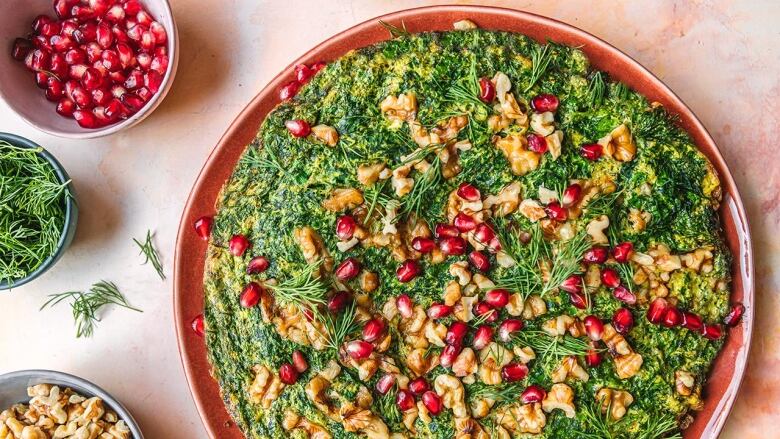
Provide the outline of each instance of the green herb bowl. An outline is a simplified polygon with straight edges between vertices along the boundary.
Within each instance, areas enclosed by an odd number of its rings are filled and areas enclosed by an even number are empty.
[[[67,185],[71,196],[66,198],[65,217],[62,233],[58,242],[56,250],[36,269],[22,278],[16,279],[10,281],[4,280],[0,280],[0,291],[7,290],[23,285],[30,282],[39,277],[54,265],[62,256],[72,241],[76,231],[78,215],[78,207],[72,182]],[[8,133],[0,132],[0,141],[5,141],[17,147],[33,149],[42,148],[38,155],[45,159],[53,168],[60,182],[64,183],[70,181],[70,177],[62,166],[53,155],[34,142],[20,136]]]

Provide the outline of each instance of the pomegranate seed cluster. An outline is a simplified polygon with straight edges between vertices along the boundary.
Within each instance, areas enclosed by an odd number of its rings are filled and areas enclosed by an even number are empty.
[[[438,67],[431,55],[380,49],[355,52],[328,65],[321,62],[295,65],[278,94],[279,107],[269,114],[250,153],[230,181],[216,217],[193,218],[194,237],[209,242],[206,317],[192,322],[196,334],[205,334],[209,348],[227,358],[240,350],[226,340],[252,334],[272,341],[247,340],[256,366],[224,366],[221,372],[252,383],[247,394],[235,389],[229,396],[252,407],[287,403],[289,394],[308,407],[304,410],[285,406],[283,432],[304,429],[310,436],[329,431],[335,422],[349,434],[383,437],[449,434],[454,428],[481,437],[490,425],[500,436],[558,435],[561,424],[589,429],[588,419],[605,419],[618,430],[631,423],[641,432],[653,427],[642,420],[679,416],[701,401],[704,377],[699,356],[711,355],[746,311],[743,305],[725,301],[728,282],[717,245],[690,240],[680,245],[660,223],[665,215],[686,216],[684,209],[652,210],[650,200],[666,203],[681,184],[664,180],[663,168],[679,158],[668,154],[662,166],[648,159],[655,149],[665,147],[634,119],[646,113],[623,113],[640,98],[622,99],[615,84],[603,85],[601,99],[582,100],[588,90],[576,88],[602,77],[595,74],[545,81],[506,62],[465,62],[460,51],[450,57],[455,65]],[[423,46],[446,52],[447,36],[426,40]],[[573,69],[582,63],[551,62],[550,69]],[[490,47],[483,52],[499,60],[506,48]],[[426,76],[462,75],[430,85]],[[709,292],[717,299],[703,306],[700,297]],[[323,413],[323,418],[307,416],[309,408]],[[464,33],[474,24],[460,23]],[[597,104],[597,118],[588,111]]]
[[[83,128],[94,129],[113,124],[130,117],[138,112],[159,92],[168,68],[169,60],[167,31],[144,7],[138,0],[54,0],[56,18],[46,15],[38,15],[32,23],[32,31],[26,38],[18,38],[14,41],[11,55],[26,66],[33,74],[35,82],[44,92],[46,99],[56,104],[56,112],[64,117],[74,119]]]

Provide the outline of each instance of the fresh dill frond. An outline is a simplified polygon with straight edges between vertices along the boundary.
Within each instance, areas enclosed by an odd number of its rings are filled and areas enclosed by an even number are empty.
[[[641,431],[637,439],[682,439],[682,436],[678,430],[679,426],[673,415],[662,413],[655,416],[651,416],[649,422]]]
[[[328,284],[323,281],[319,276],[318,270],[322,264],[322,259],[306,265],[302,271],[292,278],[282,281],[275,285],[266,283],[265,287],[273,291],[276,299],[283,303],[288,303],[293,304],[302,309],[306,308],[310,309],[314,309],[317,305],[325,303],[325,297],[328,291]]]
[[[592,348],[588,341],[568,335],[558,336],[552,336],[541,330],[524,330],[518,332],[513,335],[513,343],[517,343],[523,346],[527,346],[532,348],[536,354],[537,360],[546,365],[551,364],[566,356],[583,356]]]
[[[143,311],[130,305],[114,283],[105,281],[101,281],[93,285],[88,292],[72,291],[49,295],[50,299],[41,306],[40,310],[48,307],[52,307],[68,299],[73,299],[70,303],[75,324],[77,338],[92,337],[96,324],[102,320],[99,315],[102,308],[108,305],[117,305],[138,312]]]
[[[430,198],[431,192],[440,185],[443,179],[441,165],[441,161],[437,153],[429,166],[415,181],[411,191],[401,199],[402,206],[400,211],[405,215],[414,215],[419,217],[423,207]]]
[[[567,241],[562,241],[558,242],[553,251],[552,262],[547,282],[543,286],[541,293],[542,296],[558,288],[566,278],[580,271],[580,261],[584,252],[591,247],[591,241],[588,234],[584,231],[580,231],[577,235]]]
[[[479,382],[467,388],[469,401],[477,401],[481,399],[490,399],[495,401],[494,409],[498,406],[516,401],[525,389],[525,385],[521,383],[510,383],[506,382],[496,385],[489,385]]]
[[[599,107],[603,102],[605,97],[607,86],[601,71],[596,71],[591,76],[588,88],[588,100],[592,107]]]
[[[551,44],[549,43],[543,45],[535,45],[531,54],[532,68],[529,83],[524,90],[524,92],[528,92],[541,78],[547,70],[552,60],[552,52],[550,49]]]
[[[539,263],[550,256],[549,245],[545,240],[541,229],[538,224],[533,224],[529,232],[525,232],[516,227],[505,217],[495,219],[495,231],[503,250],[514,260],[515,264],[504,271],[496,280],[498,287],[518,292],[525,298],[534,293],[542,291],[543,281]],[[521,238],[521,234],[527,234],[527,243]]]
[[[384,205],[390,198],[386,195],[382,193],[387,184],[388,180],[382,180],[384,181],[378,182],[364,190],[364,197],[369,207],[365,216],[366,221],[370,221],[373,213],[376,208],[377,204]]]
[[[385,28],[390,34],[393,39],[398,37],[411,35],[406,28],[405,23],[402,19],[401,22],[401,27],[396,26],[382,20],[379,20],[379,24]]]
[[[472,58],[470,66],[466,76],[457,81],[447,92],[447,100],[453,103],[467,106],[466,113],[471,114],[476,111],[481,111],[486,114],[491,110],[490,106],[484,102],[479,98],[480,92],[479,78],[476,66],[476,59]]]
[[[584,214],[583,219],[585,220],[598,217],[598,216],[605,215],[609,217],[612,217],[615,211],[617,202],[622,195],[624,189],[610,193],[597,196],[586,204],[583,211]]]
[[[601,409],[602,399],[594,403],[582,404],[580,410],[582,415],[583,423],[586,427],[587,431],[579,431],[579,436],[588,439],[617,439],[620,437],[615,434],[614,429],[616,422],[612,420],[610,416],[611,408],[611,403],[603,413]]]
[[[334,317],[332,313],[324,312],[325,313],[318,312],[316,306],[312,308],[316,320],[320,321],[326,331],[322,334],[326,341],[326,346],[331,349],[338,351],[341,346],[348,335],[355,332],[361,328],[356,319],[356,305],[354,300],[345,310]]]
[[[143,264],[144,265],[150,262],[162,281],[166,279],[161,262],[160,262],[158,253],[154,246],[152,239],[153,234],[148,229],[145,240],[143,243],[137,239],[133,238],[133,240],[140,249],[140,254],[146,255]]]
[[[633,266],[630,262],[615,264],[614,267],[617,271],[621,279],[622,283],[629,291],[633,292],[635,287],[633,279],[634,279],[635,270]]]
[[[619,82],[614,85],[611,94],[616,100],[625,100],[628,96],[630,92],[629,88],[625,83]]]
[[[245,160],[249,163],[250,166],[255,167],[269,171],[278,173],[280,175],[286,175],[287,171],[284,166],[280,163],[279,159],[270,145],[263,148],[255,147],[251,147],[245,156]]]

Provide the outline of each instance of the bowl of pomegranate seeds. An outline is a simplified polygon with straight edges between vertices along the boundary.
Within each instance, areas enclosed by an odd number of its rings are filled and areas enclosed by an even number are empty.
[[[9,0],[0,4],[0,39],[6,44],[6,52],[0,55],[0,96],[27,122],[47,133],[69,138],[90,138],[108,135],[134,125],[150,114],[160,103],[170,88],[177,66],[177,31],[168,0]]]

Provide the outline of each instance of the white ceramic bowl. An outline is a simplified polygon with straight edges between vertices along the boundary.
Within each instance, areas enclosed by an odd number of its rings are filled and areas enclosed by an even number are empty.
[[[165,27],[168,37],[169,65],[159,91],[140,111],[124,121],[96,129],[81,128],[74,119],[64,118],[56,113],[55,104],[46,100],[43,91],[36,86],[31,72],[20,62],[12,58],[10,54],[15,37],[25,37],[31,31],[30,26],[36,15],[44,14],[56,17],[51,0],[0,0],[0,96],[13,110],[34,127],[53,135],[70,138],[94,138],[112,134],[135,125],[147,116],[160,104],[172,85],[178,62],[178,33],[169,2],[165,0],[141,0],[141,2],[157,21]]]
[[[46,370],[23,370],[0,375],[0,412],[16,403],[28,403],[29,399],[26,391],[27,387],[39,384],[49,384],[70,388],[80,395],[87,397],[97,396],[102,399],[105,405],[117,413],[119,418],[125,421],[132,434],[132,439],[145,439],[138,425],[124,406],[101,388],[90,382],[81,378],[61,372]]]

